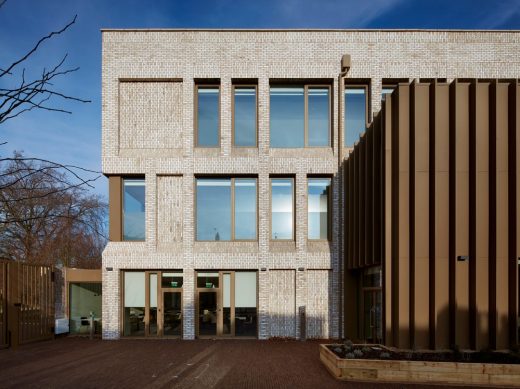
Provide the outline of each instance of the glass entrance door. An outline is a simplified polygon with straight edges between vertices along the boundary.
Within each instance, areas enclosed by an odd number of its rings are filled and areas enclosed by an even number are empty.
[[[381,315],[382,297],[381,288],[375,288],[373,289],[363,289],[363,320],[364,338],[367,343],[382,343],[382,319]]]
[[[163,297],[162,301],[163,305],[162,314],[162,336],[182,336],[182,292],[163,291]]]
[[[198,291],[198,334],[201,336],[217,336],[217,326],[219,313],[217,300],[218,295],[218,291]]]
[[[257,337],[257,273],[253,271],[215,271],[211,272],[197,272],[197,311],[198,315],[197,328],[197,336],[234,336]]]

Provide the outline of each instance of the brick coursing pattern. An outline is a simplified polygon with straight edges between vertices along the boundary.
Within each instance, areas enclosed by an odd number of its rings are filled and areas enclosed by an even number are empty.
[[[103,254],[103,338],[116,340],[120,335],[120,271],[126,269],[182,269],[184,275],[183,298],[184,337],[191,340],[195,335],[194,270],[199,269],[268,269],[258,273],[258,291],[259,338],[299,335],[298,307],[307,306],[306,336],[341,337],[342,246],[341,235],[343,195],[340,191],[339,162],[349,150],[342,148],[342,135],[337,123],[343,112],[338,76],[341,56],[346,53],[352,56],[352,65],[346,79],[371,79],[371,114],[380,108],[382,78],[518,78],[520,74],[520,36],[519,32],[398,31],[228,31],[180,30],[120,31],[103,31],[102,74],[102,170],[107,175],[143,174],[146,180],[146,242],[109,242]],[[199,174],[258,174],[258,243],[212,243],[194,242],[194,179]],[[274,79],[330,80],[332,87],[332,147],[328,149],[269,150],[269,83]],[[258,85],[258,149],[237,149],[231,146],[231,91],[232,79],[257,79]],[[219,149],[194,149],[194,97],[195,79],[220,79],[221,143]],[[290,174],[296,178],[296,239],[292,245],[270,242],[270,174]],[[331,244],[307,241],[307,174],[333,175],[332,236]],[[182,234],[182,242],[174,239],[165,246],[162,242],[173,221],[159,215],[164,202],[160,175],[177,176],[182,190]],[[139,81],[135,83],[120,83],[120,79]],[[293,320],[281,319],[285,315],[295,315]],[[163,80],[178,80],[174,85]]]

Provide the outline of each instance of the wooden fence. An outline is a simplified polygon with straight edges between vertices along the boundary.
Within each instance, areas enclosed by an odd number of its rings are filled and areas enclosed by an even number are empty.
[[[12,347],[40,340],[51,339],[54,335],[54,290],[53,273],[51,267],[46,266],[22,264],[9,261],[0,261],[0,348]]]

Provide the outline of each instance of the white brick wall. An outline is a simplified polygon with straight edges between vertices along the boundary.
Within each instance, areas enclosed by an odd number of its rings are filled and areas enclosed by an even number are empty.
[[[340,234],[342,197],[339,191],[338,165],[343,155],[338,119],[343,114],[342,103],[338,104],[340,60],[344,53],[352,54],[352,67],[346,78],[371,79],[371,106],[374,113],[380,108],[381,79],[386,78],[518,78],[520,74],[520,34],[516,32],[381,31],[226,31],[180,30],[176,31],[103,31],[102,96],[102,161],[104,174],[144,174],[146,178],[146,243],[110,242],[103,254],[103,337],[119,338],[120,269],[183,269],[184,337],[194,338],[194,270],[199,269],[269,269],[259,272],[259,337],[280,336],[298,336],[300,323],[297,316],[292,320],[289,316],[297,313],[298,306],[306,306],[308,318],[306,331],[308,336],[325,337],[341,337],[341,247]],[[327,79],[332,82],[333,114],[332,148],[328,150],[269,150],[269,79],[300,79]],[[243,173],[258,174],[259,234],[258,243],[194,242],[194,176],[203,173],[232,175]],[[253,78],[258,79],[259,149],[234,150],[231,143],[231,83],[233,78]],[[221,80],[221,148],[212,150],[193,149],[194,79],[217,78]],[[296,175],[296,241],[291,245],[270,243],[269,174]],[[333,175],[333,231],[331,245],[307,241],[306,178],[309,173]],[[165,237],[172,224],[171,218],[158,216],[165,199],[157,196],[163,184],[157,175],[180,175],[182,184],[182,241]],[[148,82],[125,86],[135,89],[121,92],[119,79],[140,79]],[[133,96],[137,97],[134,105],[120,107],[121,102]],[[163,84],[164,79],[182,81],[173,86]],[[158,114],[170,112],[174,113],[170,118]],[[159,83],[148,81],[161,79]]]

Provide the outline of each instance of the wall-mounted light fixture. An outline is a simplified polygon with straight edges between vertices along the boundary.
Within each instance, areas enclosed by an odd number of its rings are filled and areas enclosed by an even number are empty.
[[[468,260],[469,260],[469,256],[457,256],[457,261],[461,261],[462,262]]]
[[[113,271],[113,267],[106,267],[106,271]]]

